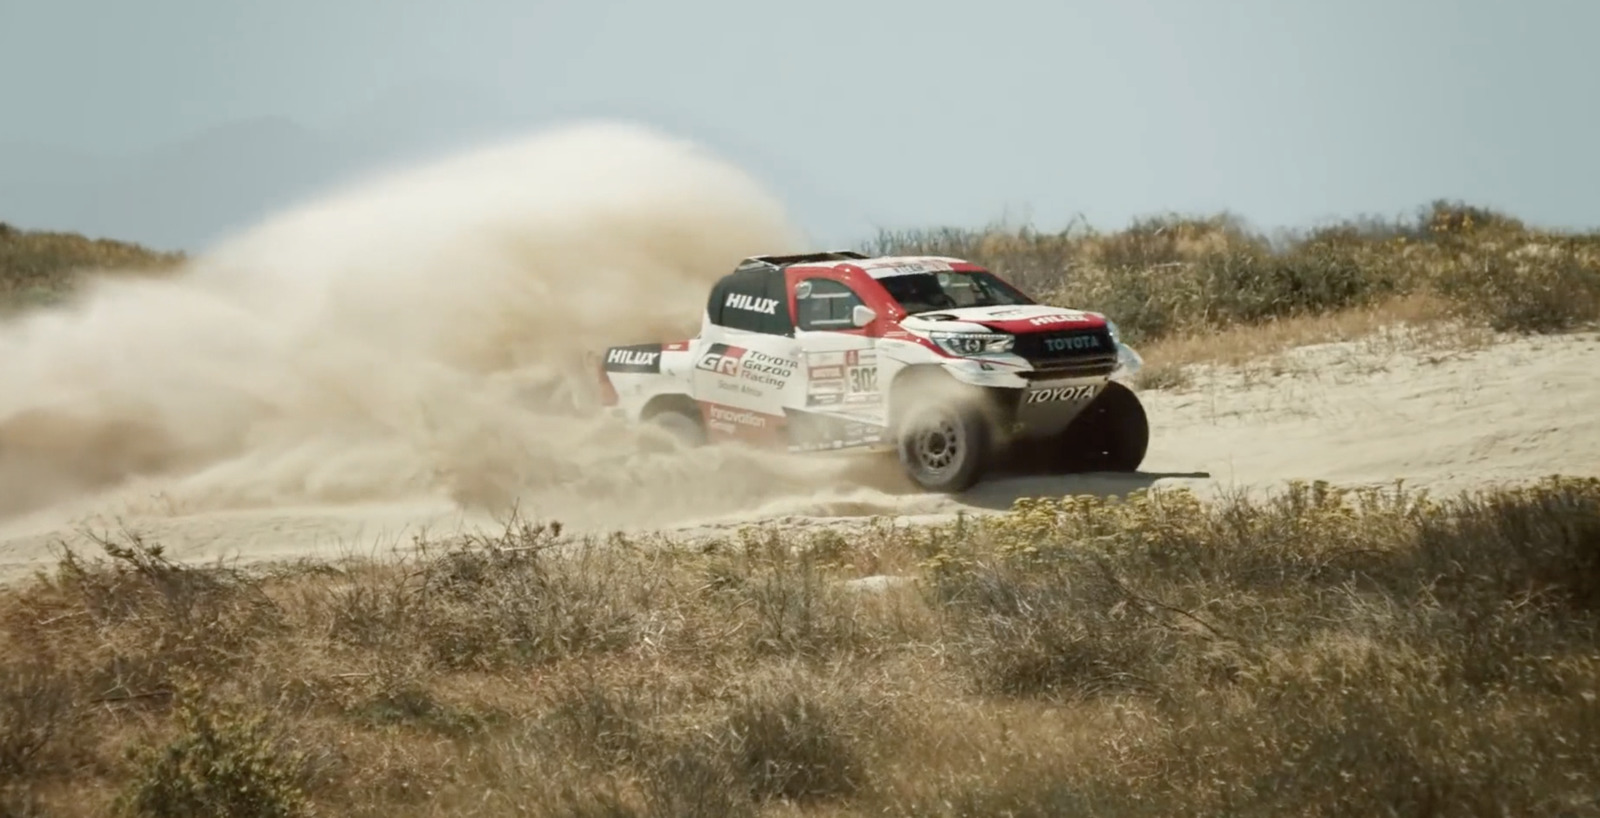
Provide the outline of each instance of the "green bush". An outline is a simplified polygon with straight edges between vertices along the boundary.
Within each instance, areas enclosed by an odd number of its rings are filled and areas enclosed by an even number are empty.
[[[147,755],[119,806],[125,815],[155,818],[293,818],[309,814],[309,803],[301,787],[302,759],[268,728],[266,715],[243,716],[222,710],[209,710],[204,700],[186,699],[180,703],[176,713],[179,733],[169,744]]]

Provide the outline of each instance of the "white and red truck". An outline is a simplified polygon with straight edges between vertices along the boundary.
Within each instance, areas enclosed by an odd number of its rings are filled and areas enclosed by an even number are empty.
[[[602,403],[631,421],[659,423],[694,445],[734,440],[801,451],[870,448],[895,451],[908,476],[927,491],[959,492],[975,484],[990,467],[1015,454],[1044,460],[1053,472],[1135,471],[1145,457],[1148,423],[1141,401],[1125,382],[1143,363],[1137,354],[1121,342],[1115,324],[1101,314],[1042,305],[980,265],[950,257],[868,256],[851,250],[748,258],[712,286],[698,335],[688,340],[611,347],[599,360]]]

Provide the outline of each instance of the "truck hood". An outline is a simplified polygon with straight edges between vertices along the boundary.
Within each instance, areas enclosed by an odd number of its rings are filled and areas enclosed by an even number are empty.
[[[963,332],[987,332],[994,331],[1020,334],[1067,329],[1097,329],[1105,326],[1105,319],[1098,314],[1044,305],[1026,305],[960,308],[939,310],[908,316],[899,323],[903,329],[920,334],[938,331]]]

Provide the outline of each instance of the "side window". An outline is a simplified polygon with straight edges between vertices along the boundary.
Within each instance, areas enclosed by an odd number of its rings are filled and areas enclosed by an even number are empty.
[[[768,268],[753,268],[738,271],[726,277],[713,288],[708,308],[713,323],[732,329],[776,335],[791,335],[793,329],[781,271]]]
[[[824,278],[813,278],[800,281],[796,286],[797,325],[800,329],[812,331],[854,329],[852,321],[853,307],[864,303],[847,285],[835,280]]]

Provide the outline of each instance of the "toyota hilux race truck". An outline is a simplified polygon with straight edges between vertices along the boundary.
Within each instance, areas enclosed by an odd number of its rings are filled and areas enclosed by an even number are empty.
[[[1120,341],[1115,324],[1101,314],[1042,305],[978,264],[947,257],[871,257],[852,251],[749,257],[711,287],[699,334],[688,340],[611,347],[598,361],[602,404],[633,421],[658,423],[694,445],[734,440],[801,451],[870,448],[895,451],[908,476],[927,491],[960,492],[977,482],[990,467],[1017,456],[1043,462],[1052,471],[1133,471],[1143,462],[1148,442],[1147,418],[1137,395],[1121,381],[1143,365],[1138,355]]]

